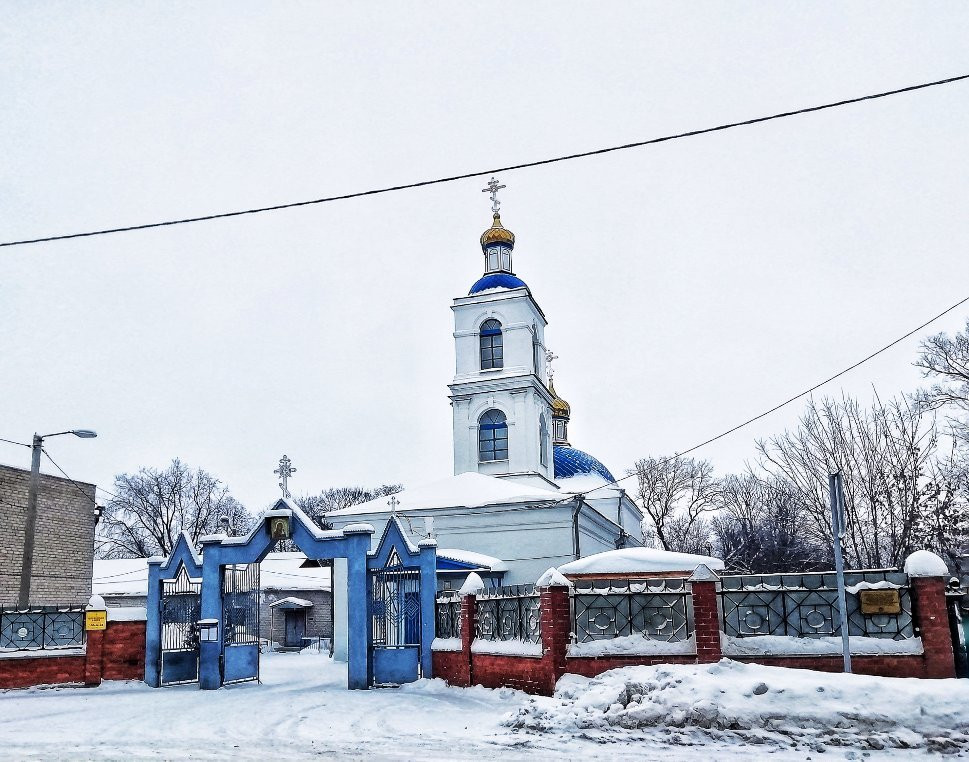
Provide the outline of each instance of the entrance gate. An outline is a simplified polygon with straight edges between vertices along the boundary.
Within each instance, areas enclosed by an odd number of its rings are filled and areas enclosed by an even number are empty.
[[[159,665],[160,683],[166,685],[197,682],[199,678],[199,638],[198,621],[200,617],[201,580],[190,578],[183,564],[174,579],[163,580],[160,603],[161,641]]]
[[[377,685],[386,684],[397,684],[415,681],[421,676],[421,573],[419,568],[405,568],[396,552],[392,551],[384,568],[370,571],[369,601],[371,616],[371,639],[373,658],[373,683]]]
[[[259,563],[227,565],[223,569],[222,615],[223,629],[223,641],[222,674],[223,683],[239,682],[259,679]]]

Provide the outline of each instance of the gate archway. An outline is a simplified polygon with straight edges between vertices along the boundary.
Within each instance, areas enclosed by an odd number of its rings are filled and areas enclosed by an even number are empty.
[[[401,637],[407,643],[378,643],[377,649],[408,652],[378,659],[393,664],[393,676],[380,682],[402,682],[431,674],[431,643],[433,639],[436,548],[435,540],[423,540],[417,547],[408,541],[395,517],[387,526],[376,551],[369,552],[374,528],[368,524],[354,524],[339,530],[321,530],[290,500],[280,500],[244,539],[216,535],[202,538],[202,554],[196,553],[184,532],[168,559],[150,559],[145,681],[152,686],[162,685],[162,602],[163,580],[172,579],[182,564],[190,578],[201,580],[197,627],[197,678],[201,689],[217,689],[224,683],[257,678],[259,666],[258,622],[258,565],[280,539],[291,539],[310,560],[346,559],[348,634],[348,689],[365,689],[375,682],[371,569],[386,569],[392,553],[418,575],[417,590],[408,588],[400,599],[405,610],[419,609],[415,624],[406,625]],[[416,663],[418,669],[403,672],[397,662]],[[385,678],[383,666],[379,667],[375,676]]]

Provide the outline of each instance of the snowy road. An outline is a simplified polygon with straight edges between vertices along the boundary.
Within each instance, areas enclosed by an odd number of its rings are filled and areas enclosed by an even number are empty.
[[[345,666],[313,653],[265,655],[261,684],[247,683],[208,693],[190,685],[153,690],[140,683],[107,683],[96,689],[66,688],[0,692],[0,748],[5,759],[296,759],[319,758],[382,759],[574,759],[703,760],[805,760],[805,754],[734,744],[705,743],[701,746],[669,746],[653,735],[616,732],[604,743],[571,732],[538,733],[502,727],[501,718],[534,701],[533,708],[557,706],[554,699],[532,698],[515,691],[449,688],[439,681],[426,681],[396,690],[346,691]],[[824,759],[844,759],[844,751],[832,749]]]

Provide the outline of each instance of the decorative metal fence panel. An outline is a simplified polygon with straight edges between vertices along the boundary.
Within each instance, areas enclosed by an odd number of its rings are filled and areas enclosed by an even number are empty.
[[[580,643],[639,634],[648,639],[669,642],[679,642],[689,639],[693,633],[692,609],[688,601],[690,594],[684,579],[672,579],[614,580],[575,580],[572,595],[573,630],[576,641]]]
[[[375,648],[394,648],[404,646],[419,646],[421,641],[420,580],[420,569],[397,567],[388,567],[372,573],[370,594],[372,643]]]
[[[725,576],[721,578],[722,621],[725,634],[732,637],[771,635],[802,637],[841,636],[836,574],[830,573]],[[845,572],[846,600],[849,635],[901,640],[915,636],[912,614],[912,604],[908,578],[904,573],[891,570]],[[900,610],[898,614],[879,614],[863,615],[858,594],[865,589],[898,590]]]
[[[483,640],[500,641],[518,640],[530,643],[541,643],[540,619],[541,615],[540,597],[534,585],[500,587],[476,595],[476,618],[475,637]]]
[[[435,632],[437,638],[461,638],[461,598],[456,594],[449,595],[437,597],[435,603]]]
[[[223,568],[223,643],[227,645],[259,644],[259,563],[230,565]]]
[[[43,650],[77,647],[84,645],[83,606],[46,606],[31,608],[24,610],[0,608],[0,651]]]

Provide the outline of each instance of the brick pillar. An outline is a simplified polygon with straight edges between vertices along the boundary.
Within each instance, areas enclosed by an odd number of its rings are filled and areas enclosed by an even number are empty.
[[[571,617],[569,587],[556,585],[540,589],[540,620],[545,680],[542,692],[546,695],[553,695],[557,680],[566,672],[566,653],[570,641],[571,625]]]
[[[940,577],[912,577],[910,580],[913,603],[914,622],[917,629],[916,634],[922,638],[925,667],[925,676],[931,678],[955,678],[955,665],[952,641],[948,623],[948,615],[945,596],[945,579]]]
[[[476,598],[474,594],[462,596],[461,625],[462,653],[462,664],[463,672],[455,677],[451,684],[467,687],[473,684],[472,654],[471,647],[475,633],[476,611]]]
[[[103,647],[105,630],[93,630],[87,632],[84,680],[85,686],[94,687],[100,685],[102,680]]]
[[[722,657],[720,621],[718,607],[717,583],[720,578],[707,567],[701,564],[689,579],[691,586],[694,621],[694,630],[697,647],[697,663],[718,662]]]

